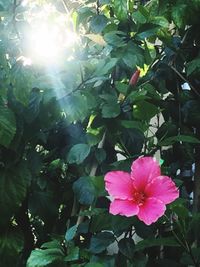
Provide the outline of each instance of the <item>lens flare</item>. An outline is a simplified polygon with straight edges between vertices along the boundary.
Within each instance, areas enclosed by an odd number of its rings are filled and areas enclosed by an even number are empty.
[[[74,45],[78,42],[78,37],[73,30],[73,26],[69,18],[65,15],[56,11],[55,7],[47,5],[47,7],[43,6],[43,10],[40,9],[33,17],[29,18],[29,22],[31,26],[31,30],[27,34],[27,44],[28,56],[33,62],[40,63],[49,64],[61,61],[66,60],[72,56],[73,50]]]

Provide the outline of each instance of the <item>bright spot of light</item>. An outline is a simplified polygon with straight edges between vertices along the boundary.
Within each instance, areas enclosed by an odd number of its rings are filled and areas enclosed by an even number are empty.
[[[58,39],[61,39],[57,35],[55,31],[49,32],[51,31],[48,31],[47,27],[43,27],[42,29],[38,29],[33,32],[31,36],[31,44],[32,42],[31,48],[31,52],[34,57],[40,57],[48,59],[48,58],[52,59],[58,56],[59,50],[60,50],[59,47],[61,40]]]
[[[63,54],[66,49],[70,47],[77,41],[77,37],[74,33],[69,31],[61,32],[60,32],[58,28],[53,28],[46,26],[41,27],[43,28],[35,29],[32,33],[30,39],[30,56],[37,61],[44,61],[48,60],[49,62],[58,60]]]
[[[29,18],[29,22],[31,26],[31,30],[27,33],[28,39],[27,37],[28,42],[27,44],[28,56],[33,62],[49,64],[62,61],[67,60],[73,56],[73,49],[74,45],[78,42],[78,37],[73,30],[73,26],[70,20],[67,16],[57,12],[53,5],[44,5],[34,16]]]
[[[22,61],[23,62],[23,66],[28,66],[32,65],[32,60],[29,58],[23,57],[25,56],[19,56],[21,57],[17,58],[17,61]]]

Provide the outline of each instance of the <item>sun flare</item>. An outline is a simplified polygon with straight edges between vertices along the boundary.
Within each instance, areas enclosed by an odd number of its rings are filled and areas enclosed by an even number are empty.
[[[69,23],[69,18],[61,13],[55,11],[53,7],[49,8],[44,8],[44,10],[40,10],[33,18],[29,18],[32,26],[31,30],[27,35],[27,44],[28,56],[33,62],[42,63],[48,64],[58,62],[64,59],[68,60],[68,58],[72,56],[73,48],[78,41],[78,37],[74,31],[71,23]]]

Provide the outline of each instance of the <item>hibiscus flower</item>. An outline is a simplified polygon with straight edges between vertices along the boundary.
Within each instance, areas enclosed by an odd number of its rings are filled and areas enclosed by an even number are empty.
[[[175,184],[170,177],[161,175],[160,167],[156,161],[151,157],[143,157],[139,158],[132,163],[131,169],[131,173],[126,172],[122,171],[114,171],[108,172],[105,176],[105,187],[109,194],[113,199],[110,205],[109,212],[114,215],[122,215],[128,217],[136,215],[138,216],[139,220],[143,221],[145,224],[149,225],[157,221],[164,213],[166,209],[166,205],[172,202],[179,197],[178,189]]]

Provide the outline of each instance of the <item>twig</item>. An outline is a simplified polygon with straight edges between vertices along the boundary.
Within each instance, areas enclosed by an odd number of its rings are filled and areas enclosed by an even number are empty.
[[[188,80],[174,67],[171,65],[169,65],[170,68],[184,81],[188,83],[191,89],[200,97],[200,94]]]

